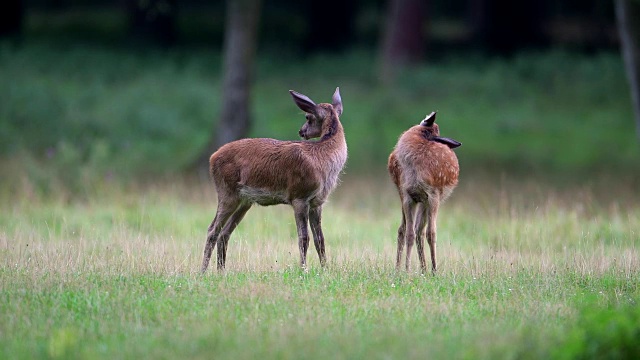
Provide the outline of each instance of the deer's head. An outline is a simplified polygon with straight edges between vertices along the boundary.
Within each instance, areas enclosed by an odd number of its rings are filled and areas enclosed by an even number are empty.
[[[337,87],[333,95],[331,104],[325,103],[317,104],[308,97],[292,90],[290,92],[296,105],[305,112],[306,122],[299,131],[299,135],[306,140],[323,136],[330,134],[335,126],[335,122],[339,121],[339,116],[342,114],[343,108],[341,97]]]

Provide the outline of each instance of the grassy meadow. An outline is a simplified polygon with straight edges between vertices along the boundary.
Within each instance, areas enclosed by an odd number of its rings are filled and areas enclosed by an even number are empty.
[[[465,181],[441,210],[438,237],[439,272],[436,276],[419,274],[415,253],[410,273],[394,271],[396,231],[399,220],[398,200],[391,185],[346,178],[325,210],[324,223],[329,266],[321,269],[313,247],[309,250],[310,268],[307,273],[298,268],[297,237],[290,207],[253,208],[231,238],[225,275],[211,268],[205,276],[198,275],[206,228],[214,213],[215,195],[206,183],[163,184],[127,192],[116,190],[81,202],[24,200],[1,205],[0,262],[0,358],[254,358],[258,357],[281,358],[577,358],[624,352],[638,355],[640,255],[639,250],[640,209],[636,192],[628,186],[626,201],[598,199],[596,186],[561,192],[536,183],[514,183],[506,179],[499,183]]]
[[[375,358],[537,359],[632,358],[640,355],[640,191],[640,156],[622,64],[617,54],[576,55],[562,51],[522,55],[508,61],[480,57],[441,59],[404,75],[393,87],[378,84],[369,55],[356,52],[340,57],[315,57],[290,63],[273,55],[260,57],[256,76],[252,136],[294,139],[303,119],[286,90],[299,90],[319,102],[328,101],[336,86],[340,86],[345,108],[343,119],[350,155],[343,180],[325,208],[323,219],[329,265],[323,270],[311,245],[308,272],[300,270],[294,219],[290,207],[253,208],[231,238],[225,273],[198,274],[207,227],[215,214],[215,193],[206,180],[193,175],[192,162],[209,139],[220,104],[220,54],[200,50],[138,51],[100,47],[33,44],[21,47],[0,46],[0,231],[0,359],[147,358]],[[385,171],[386,159],[400,133],[436,109],[442,134],[464,143],[457,151],[461,165],[460,186],[440,210],[438,228],[439,274],[419,274],[415,252],[410,272],[395,272],[396,231],[400,220],[399,200]]]

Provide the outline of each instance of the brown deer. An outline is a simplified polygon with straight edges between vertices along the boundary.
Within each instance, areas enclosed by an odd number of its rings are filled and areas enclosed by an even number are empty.
[[[409,270],[411,251],[415,240],[422,272],[426,272],[426,263],[424,249],[424,228],[428,226],[426,235],[431,255],[432,271],[436,273],[436,224],[439,205],[452,193],[458,182],[459,168],[457,157],[452,149],[462,144],[450,138],[440,137],[439,128],[435,123],[436,113],[432,112],[418,125],[412,127],[402,134],[388,160],[388,169],[391,177],[398,190],[402,205],[402,221],[398,230],[396,268],[400,269],[403,250],[406,243],[406,270]]]
[[[297,228],[301,267],[306,268],[306,256],[309,243],[308,226],[309,222],[321,266],[326,264],[324,238],[321,226],[322,206],[338,183],[338,179],[347,159],[347,148],[343,128],[339,119],[343,109],[339,88],[335,89],[331,104],[325,103],[316,104],[308,96],[289,90],[297,107],[305,112],[306,122],[299,131],[299,135],[306,140],[319,137],[318,141],[282,141],[264,138],[241,139],[224,145],[210,157],[210,174],[217,190],[218,204],[216,215],[208,229],[201,271],[206,272],[214,246],[218,247],[217,266],[220,271],[224,269],[228,242],[231,234],[254,203],[264,206],[286,204],[293,206]]]

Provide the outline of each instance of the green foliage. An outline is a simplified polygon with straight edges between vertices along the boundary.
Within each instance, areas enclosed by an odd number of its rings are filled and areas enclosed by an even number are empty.
[[[407,71],[394,86],[382,86],[375,78],[375,63],[370,52],[355,51],[341,56],[319,56],[297,61],[270,53],[259,56],[253,99],[254,124],[250,136],[295,139],[303,119],[286,92],[290,89],[301,91],[317,101],[329,101],[334,87],[341,86],[345,107],[343,118],[349,149],[348,172],[384,171],[387,157],[401,132],[420,121],[426,113],[436,109],[443,133],[464,143],[458,152],[463,171],[486,167],[508,171],[532,169],[549,173],[587,174],[598,170],[638,173],[640,148],[635,136],[627,85],[619,55],[605,53],[588,56],[562,52],[522,54],[510,60],[473,57],[444,59]],[[87,184],[162,176],[184,172],[193,163],[212,136],[220,106],[220,54],[192,48],[165,51],[112,49],[107,47],[28,44],[22,47],[0,46],[0,153],[0,162],[11,165],[12,170],[2,174],[4,184],[26,180],[45,194],[55,188],[68,188],[70,192],[86,191]]]
[[[4,159],[17,157],[26,162],[35,162],[55,179],[74,187],[83,183],[82,175],[91,173],[96,178],[174,173],[181,170],[190,163],[207,141],[218,104],[214,101],[219,91],[214,87],[218,75],[208,69],[218,62],[218,56],[201,52],[199,57],[187,59],[178,54],[155,52],[131,54],[123,51],[85,47],[62,49],[34,45],[18,50],[7,47],[0,49],[0,70],[3,81],[0,85],[0,154]],[[27,168],[22,170],[30,177],[39,178],[38,173]]]
[[[596,306],[585,306],[580,310],[576,324],[568,331],[563,342],[555,349],[553,357],[559,359],[632,359],[640,357],[640,309],[634,299],[625,303],[604,308]]]

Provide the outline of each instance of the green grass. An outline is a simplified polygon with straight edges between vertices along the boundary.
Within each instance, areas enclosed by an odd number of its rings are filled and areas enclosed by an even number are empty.
[[[0,357],[5,358],[211,358],[487,358],[571,358],[612,355],[615,351],[637,355],[639,300],[640,259],[638,255],[640,212],[635,184],[620,182],[615,192],[602,197],[607,181],[567,190],[536,181],[505,178],[496,184],[483,179],[465,179],[441,210],[438,233],[439,273],[435,276],[418,274],[415,252],[410,273],[394,271],[395,235],[399,219],[398,199],[390,183],[347,177],[326,207],[323,220],[329,260],[327,268],[321,270],[313,247],[309,252],[310,271],[300,271],[293,214],[289,207],[253,208],[231,238],[226,274],[211,269],[202,277],[198,273],[206,228],[214,213],[215,197],[207,184],[181,182],[128,189],[108,188],[81,201],[48,197],[26,196],[1,203],[0,216]]]

